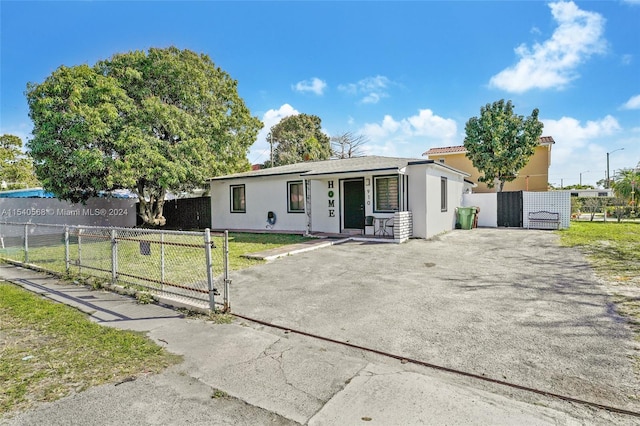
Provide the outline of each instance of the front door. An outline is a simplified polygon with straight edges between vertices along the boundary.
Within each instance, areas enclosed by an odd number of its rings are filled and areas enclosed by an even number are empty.
[[[343,182],[344,204],[344,209],[343,213],[345,229],[364,229],[365,207],[364,179],[355,179],[353,180],[347,180]]]

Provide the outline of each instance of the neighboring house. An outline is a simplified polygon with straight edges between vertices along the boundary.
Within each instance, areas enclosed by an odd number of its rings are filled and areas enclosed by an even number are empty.
[[[572,197],[614,197],[614,193],[613,189],[561,189],[555,191],[560,192],[569,192]]]
[[[2,223],[11,223],[56,224],[95,226],[133,227],[136,223],[136,200],[127,192],[116,191],[108,197],[93,197],[87,200],[85,204],[79,203],[75,204],[54,198],[53,194],[40,188],[32,188],[18,190],[0,191],[0,236],[3,236]]]
[[[551,163],[551,149],[553,144],[555,144],[553,137],[547,136],[540,137],[539,145],[524,168],[519,171],[515,180],[510,182],[506,182],[502,191],[523,191],[540,192],[548,190],[548,170]],[[474,167],[470,159],[466,157],[467,149],[463,146],[452,146],[450,147],[432,148],[422,154],[428,158],[428,159],[443,163],[457,169],[469,173],[471,181],[477,182],[477,187],[473,189],[473,193],[478,193],[497,192],[497,185],[492,188],[488,188],[486,184],[477,180],[481,175],[479,171]]]
[[[469,175],[448,165],[429,160],[368,156],[343,159],[300,163],[239,173],[210,179],[212,228],[217,230],[270,231],[321,234],[382,235],[402,241],[410,237],[428,238],[455,227],[456,208],[460,206],[463,192],[470,190],[474,183],[464,180]]]

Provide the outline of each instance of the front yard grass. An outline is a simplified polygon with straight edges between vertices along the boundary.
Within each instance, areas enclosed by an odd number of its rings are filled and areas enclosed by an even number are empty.
[[[118,330],[93,323],[82,313],[68,306],[50,301],[6,282],[0,282],[0,381],[2,388],[0,395],[0,417],[14,411],[26,409],[39,402],[52,401],[96,385],[119,382],[129,377],[147,373],[156,373],[181,360],[178,356],[170,354],[140,333]]]
[[[264,261],[255,259],[251,259],[244,257],[244,255],[271,249],[286,245],[296,244],[314,239],[295,234],[265,234],[243,233],[229,233],[229,261],[231,270],[236,270],[252,266],[257,264],[264,263]]]
[[[187,235],[166,235],[163,240],[166,244],[164,249],[166,261],[171,267],[171,277],[164,277],[169,281],[177,282],[194,280],[194,271],[204,269],[205,262],[202,237]],[[245,258],[244,255],[287,245],[299,243],[313,239],[296,234],[229,233],[229,266],[232,271],[263,263],[262,260]],[[119,266],[138,273],[142,271],[150,278],[159,280],[158,264],[160,266],[160,234],[150,234],[139,238],[150,241],[148,255],[141,257],[139,244],[136,239],[118,241]],[[108,272],[111,267],[111,242],[107,239],[92,240],[85,237],[82,244],[82,254],[78,252],[77,240],[70,244],[70,256],[72,263],[81,256],[83,264]],[[29,246],[29,262],[51,272],[65,273],[65,251],[64,244],[61,239],[56,245]],[[17,247],[0,248],[0,257],[22,262],[24,258],[24,249]],[[223,237],[213,235],[212,240],[216,247],[211,251],[214,264],[222,264]],[[206,271],[199,274],[206,277]]]
[[[560,231],[561,241],[564,246],[578,247],[584,252],[598,274],[609,281],[616,283],[631,284],[636,285],[640,288],[640,223],[622,222],[580,222],[574,221],[568,229]]]

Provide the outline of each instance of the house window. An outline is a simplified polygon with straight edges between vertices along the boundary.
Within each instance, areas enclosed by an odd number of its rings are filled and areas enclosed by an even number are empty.
[[[393,176],[375,177],[374,181],[375,187],[375,211],[380,212],[394,212],[399,210],[398,176]]]
[[[441,210],[442,212],[446,212],[448,207],[447,196],[447,178],[445,177],[441,177],[441,182],[440,186],[441,190]]]
[[[245,213],[246,211],[245,189],[245,185],[233,185],[230,187],[231,191],[231,213]]]
[[[288,213],[300,213],[304,212],[304,198],[303,181],[295,181],[293,182],[288,182]]]

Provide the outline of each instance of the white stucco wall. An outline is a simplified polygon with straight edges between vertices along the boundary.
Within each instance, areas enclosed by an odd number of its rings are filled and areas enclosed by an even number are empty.
[[[461,205],[463,188],[463,177],[455,173],[439,167],[432,165],[427,168],[427,234],[426,238],[430,238],[441,233],[454,229],[456,220],[456,208]],[[440,193],[441,177],[447,178],[447,207],[446,211],[441,211],[441,202]]]
[[[478,216],[478,227],[497,227],[497,193],[472,193],[472,194],[463,194],[463,207],[480,207],[480,212]]]
[[[311,194],[311,232],[340,233],[341,207],[341,191],[338,179],[332,178],[330,179],[318,179],[310,180]],[[330,193],[333,195],[331,198]]]
[[[427,191],[426,166],[412,166],[407,168],[407,173],[409,177],[409,209],[412,213],[413,221],[413,237],[422,238],[427,238]]]
[[[420,238],[430,238],[443,232],[455,229],[455,208],[461,205],[464,182],[463,177],[452,171],[443,168],[435,164],[418,164],[407,167],[407,172],[409,176],[409,209],[413,214],[413,236]],[[440,185],[442,176],[447,178],[447,211],[441,211]]]
[[[212,229],[243,230],[268,230],[306,233],[306,215],[302,213],[288,213],[288,194],[287,181],[300,181],[300,177],[292,176],[268,177],[210,181],[212,224]],[[245,185],[246,213],[231,213],[231,185]],[[276,223],[272,226],[267,226],[267,214],[270,210],[276,214]]]

